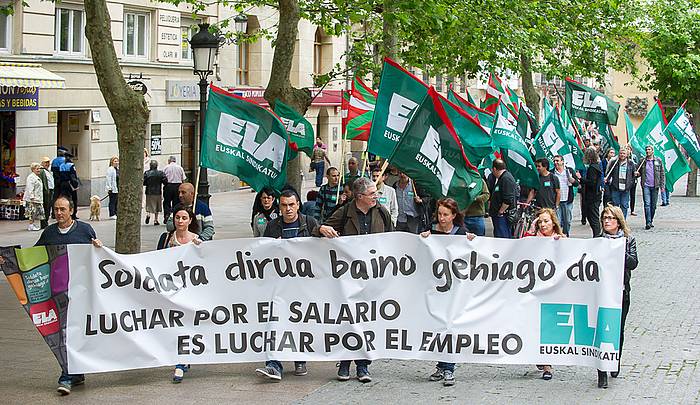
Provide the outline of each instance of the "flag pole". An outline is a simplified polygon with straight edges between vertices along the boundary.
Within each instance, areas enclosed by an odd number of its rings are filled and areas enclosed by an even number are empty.
[[[195,202],[196,204],[196,199],[198,194],[200,174],[201,170],[201,166],[197,166],[195,182],[195,188],[194,192],[195,198]]]
[[[583,145],[583,140],[582,135],[578,132],[578,128],[576,124],[573,120],[573,116],[569,113],[567,115],[574,129],[579,145]],[[564,109],[565,107],[565,103],[556,85],[557,84],[553,84],[555,90],[557,94],[560,104]]]

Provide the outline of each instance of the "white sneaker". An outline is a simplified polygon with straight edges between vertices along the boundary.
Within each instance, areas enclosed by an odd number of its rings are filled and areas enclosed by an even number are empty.
[[[42,229],[40,227],[33,224],[32,224],[28,226],[28,231],[38,231]]]
[[[117,216],[115,215],[108,218],[111,220],[116,220],[117,218]]]

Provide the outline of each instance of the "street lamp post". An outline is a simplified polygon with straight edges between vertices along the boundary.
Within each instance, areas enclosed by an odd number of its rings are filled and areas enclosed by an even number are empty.
[[[203,23],[199,23],[199,31],[188,41],[193,52],[193,56],[194,74],[199,76],[200,106],[199,120],[200,120],[198,136],[194,143],[193,173],[195,176],[200,165],[200,160],[201,146],[205,128],[205,120],[207,101],[207,92],[208,84],[207,77],[213,73],[213,69],[220,41],[218,37],[209,32],[209,24]],[[197,199],[200,199],[208,205],[210,197],[207,168],[201,168],[199,171]]]

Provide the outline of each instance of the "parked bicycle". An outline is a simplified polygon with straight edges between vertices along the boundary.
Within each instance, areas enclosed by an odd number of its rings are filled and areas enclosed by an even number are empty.
[[[521,202],[517,202],[517,220],[513,228],[513,238],[518,239],[523,237],[526,232],[531,229],[535,220],[536,216],[536,212],[538,208],[532,203]]]

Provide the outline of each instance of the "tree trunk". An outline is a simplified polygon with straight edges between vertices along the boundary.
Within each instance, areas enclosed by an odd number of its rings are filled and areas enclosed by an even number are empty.
[[[273,109],[276,98],[293,108],[303,115],[311,104],[311,92],[307,89],[298,89],[291,86],[290,76],[298,31],[298,23],[300,19],[300,12],[298,0],[278,0],[279,19],[277,36],[275,42],[275,47],[270,78],[264,96]],[[301,193],[300,158],[298,157],[288,162],[287,169],[287,182]]]
[[[686,192],[686,196],[691,197],[697,197],[697,187],[698,167],[691,158],[690,163],[691,172],[689,172],[688,177]],[[693,128],[697,137],[697,134],[700,122],[700,108],[687,108],[692,117]]]
[[[530,57],[524,55],[520,56],[522,87],[527,107],[532,111],[538,123],[539,123],[540,101],[540,96],[534,85],[533,76]]]
[[[147,125],[150,112],[143,96],[132,90],[125,81],[117,58],[111,33],[111,21],[105,0],[85,1],[86,23],[86,34],[90,47],[92,59],[100,90],[116,125],[120,161],[119,198],[116,227],[116,251],[120,253],[138,253],[140,249],[140,232],[141,204],[143,189],[143,151]]]
[[[398,46],[397,31],[398,29],[396,17],[394,15],[396,8],[394,4],[394,0],[383,0],[383,10],[382,14],[383,18],[383,26],[381,50],[381,56],[390,58],[398,62],[397,58],[398,52]]]

